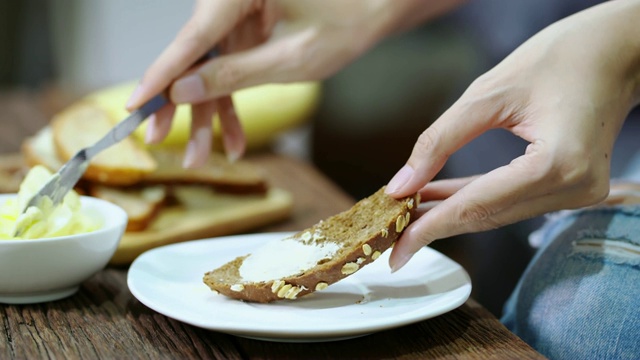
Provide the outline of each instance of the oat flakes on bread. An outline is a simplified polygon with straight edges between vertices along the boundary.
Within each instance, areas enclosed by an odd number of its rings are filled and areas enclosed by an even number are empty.
[[[419,199],[418,193],[397,201],[384,193],[384,187],[372,195],[358,202],[350,209],[321,221],[315,225],[288,238],[268,242],[254,252],[237,258],[205,274],[203,280],[211,289],[229,297],[246,301],[265,303],[283,299],[293,300],[322,289],[354,273],[375,260],[386,250],[392,246],[406,227],[414,218]]]
[[[94,144],[117,124],[111,120],[108,113],[91,102],[87,101],[80,101],[54,116],[51,123],[56,154],[63,162],[67,161],[81,149]],[[107,185],[130,185],[138,182],[146,175],[156,170],[157,166],[156,162],[144,147],[131,138],[127,138],[98,154],[92,159],[83,177],[84,179]]]

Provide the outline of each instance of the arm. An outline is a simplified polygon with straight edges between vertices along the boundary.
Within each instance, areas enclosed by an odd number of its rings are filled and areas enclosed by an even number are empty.
[[[618,0],[604,3],[553,24],[530,39],[494,68],[475,81],[455,104],[450,108],[420,136],[407,163],[388,184],[387,192],[399,197],[419,190],[426,201],[434,200],[440,202],[411,225],[393,249],[390,264],[396,270],[406,263],[417,250],[435,240],[463,233],[487,230],[560,209],[576,208],[597,203],[607,196],[609,189],[609,173],[613,144],[628,113],[640,100],[640,0]],[[477,177],[429,182],[444,165],[448,156],[484,132],[494,128],[503,128],[530,142],[524,154],[507,165]]]
[[[421,0],[383,0],[355,1],[333,0],[198,0],[192,17],[179,33],[175,39],[147,70],[138,88],[132,95],[127,105],[130,110],[138,107],[153,96],[169,87],[170,98],[174,104],[193,103],[192,134],[187,150],[186,166],[196,166],[204,161],[210,149],[211,117],[217,110],[223,127],[225,148],[232,158],[240,157],[244,149],[244,138],[229,95],[235,90],[264,83],[318,80],[332,75],[390,33],[405,30],[453,8],[464,0],[425,1]],[[175,105],[170,105],[160,111],[151,119],[147,135],[147,142],[161,141],[169,131]],[[190,70],[193,63],[215,46],[224,54]]]

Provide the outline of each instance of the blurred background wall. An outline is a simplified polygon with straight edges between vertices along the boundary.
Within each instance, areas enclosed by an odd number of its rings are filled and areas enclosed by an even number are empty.
[[[49,10],[47,2],[36,0],[25,0],[23,1],[0,1],[0,87],[4,88],[13,87],[26,87],[35,88],[40,86],[44,83],[53,80],[55,72],[53,56],[54,51],[51,40],[51,29],[49,25]]]
[[[174,37],[191,15],[193,6],[193,1],[159,0],[44,0],[49,4],[52,41],[55,49],[54,55],[58,73],[57,81],[59,85],[76,90],[80,89],[86,91],[138,78]]]
[[[489,69],[530,36],[555,20],[599,2],[592,0],[473,0],[454,13],[406,33],[388,39],[324,83],[322,101],[316,113],[306,125],[281,137],[297,146],[274,146],[290,154],[313,162],[354,198],[364,197],[386,183],[405,162],[418,135],[461,94],[474,78]],[[190,15],[193,5],[190,1],[166,0],[25,0],[0,2],[0,91],[24,91],[71,94],[76,97],[102,87],[138,78],[171,40]],[[474,286],[473,296],[496,315],[532,255],[527,239],[528,233],[540,223],[540,218],[496,230],[438,241],[432,246],[463,264],[472,277]],[[456,177],[482,173],[507,163],[522,153],[527,144],[503,131],[492,131],[475,140],[452,157],[439,177]],[[635,119],[627,122],[614,152],[612,168],[614,177],[621,173],[630,154],[636,149],[640,123]]]

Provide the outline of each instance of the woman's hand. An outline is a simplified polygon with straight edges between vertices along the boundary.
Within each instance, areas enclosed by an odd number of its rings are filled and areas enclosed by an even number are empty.
[[[640,58],[640,0],[608,2],[556,23],[533,37],[493,69],[475,81],[455,104],[421,134],[407,163],[388,184],[387,192],[397,198],[418,191],[431,207],[405,231],[393,250],[390,261],[393,272],[403,266],[415,252],[432,241],[463,233],[489,230],[555,210],[581,207],[601,202],[608,195],[610,166],[613,145],[627,113],[639,100]],[[487,130],[498,128],[505,129],[530,142],[524,154],[507,165],[480,176],[429,182],[444,165],[448,157],[464,145]]]
[[[197,1],[193,15],[174,40],[147,70],[142,80],[127,103],[127,109],[132,110],[137,108],[153,96],[169,88],[168,94],[172,102],[153,115],[149,120],[146,136],[147,143],[156,143],[165,138],[169,131],[175,110],[175,104],[181,103],[180,98],[187,97],[203,85],[199,78],[193,76],[205,66],[210,66],[211,61],[197,62],[214,48],[223,53],[237,51],[252,47],[268,38],[273,28],[275,16],[273,2],[245,0],[233,1],[204,1]],[[212,117],[217,111],[221,122],[224,146],[228,157],[233,160],[243,155],[245,143],[244,135],[233,106],[232,98],[226,93],[193,101],[191,134],[183,165],[187,167],[196,167],[204,164],[211,149],[212,131]],[[181,76],[183,81],[176,87],[171,84]]]
[[[245,141],[229,95],[235,90],[264,83],[277,83],[323,79],[333,74],[391,32],[414,25],[428,17],[447,11],[463,0],[445,0],[426,2],[419,0],[378,0],[374,1],[312,0],[199,0],[192,17],[169,46],[149,68],[128,103],[128,109],[135,109],[156,94],[169,87],[169,95],[174,104],[193,103],[191,140],[187,148],[185,166],[197,166],[206,160],[211,146],[211,117],[217,111],[220,115],[225,148],[229,157],[236,158],[243,154]],[[158,142],[167,135],[176,105],[171,105],[164,108],[151,118],[147,134],[147,142]],[[224,54],[193,67],[194,62],[215,47]]]

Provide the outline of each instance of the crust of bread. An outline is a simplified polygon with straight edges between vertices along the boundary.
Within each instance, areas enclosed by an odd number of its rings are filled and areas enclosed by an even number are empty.
[[[126,188],[112,187],[94,184],[89,186],[89,195],[109,201],[121,207],[127,213],[128,219],[126,230],[128,232],[136,232],[145,230],[156,217],[159,212],[167,202],[167,189],[163,186],[159,185],[154,187],[134,188]]]
[[[83,180],[90,183],[98,183],[108,185],[132,185],[129,181],[135,181],[137,185],[143,186],[168,185],[201,185],[208,186],[221,193],[242,194],[266,194],[269,187],[264,174],[259,168],[244,160],[239,160],[231,164],[222,153],[212,152],[206,164],[200,168],[192,169],[184,169],[181,162],[184,157],[184,148],[153,148],[147,151],[156,163],[156,167],[153,172],[132,178],[130,172],[125,168],[117,170],[110,169],[109,179],[119,176],[118,173],[127,173],[126,180],[110,181],[104,182],[96,180],[96,173],[83,176]],[[28,166],[42,165],[55,173],[63,164],[63,160],[58,154],[53,131],[51,126],[46,126],[33,136],[26,139],[22,144],[21,151]]]
[[[243,160],[238,160],[230,164],[224,155],[218,152],[211,152],[206,164],[198,168],[188,169],[182,168],[182,161],[185,151],[181,148],[160,147],[150,149],[151,156],[156,160],[158,165],[157,169],[144,177],[143,182],[153,184],[206,185],[212,187],[218,192],[240,194],[266,194],[268,187],[265,175],[254,165]]]
[[[51,121],[55,151],[62,161],[66,162],[81,149],[95,143],[105,135],[115,124],[110,118],[108,113],[89,101],[80,101],[57,114]],[[146,175],[156,170],[157,164],[148,151],[131,139],[127,138],[98,154],[91,161],[82,178],[106,185],[129,185],[137,183]]]
[[[124,208],[129,218],[127,232],[135,232],[147,230],[160,213],[172,200],[169,190],[176,185],[197,186],[206,186],[220,193],[243,194],[261,194],[266,196],[269,187],[264,173],[250,162],[241,160],[230,164],[222,153],[212,153],[207,164],[198,169],[184,169],[181,162],[184,157],[184,148],[148,148],[129,137],[103,151],[93,159],[75,188],[80,193],[105,199],[117,204]],[[89,100],[82,100],[70,106],[53,117],[50,124],[23,142],[21,150],[23,164],[29,166],[42,165],[55,172],[80,149],[93,144],[100,139],[117,123],[118,119],[113,119],[108,112]],[[149,199],[142,195],[151,188],[164,188],[164,195],[159,199]],[[19,178],[7,190],[15,193],[20,182]]]
[[[393,199],[384,193],[384,187],[376,193],[354,205],[351,209],[324,220],[310,228],[297,233],[294,238],[301,238],[306,232],[313,233],[320,226],[337,228],[344,225],[346,219],[358,213],[370,212],[372,225],[380,226],[373,236],[355,240],[351,239],[339,239],[343,247],[336,256],[313,267],[297,275],[284,278],[258,282],[243,282],[239,270],[243,262],[250,254],[239,257],[205,274],[202,280],[210,289],[232,298],[247,301],[265,303],[283,299],[294,300],[338,281],[352,274],[348,271],[342,271],[346,267],[356,267],[355,272],[378,258],[373,254],[381,254],[392,246],[399,237],[408,224],[407,219],[411,222],[415,217],[415,212],[419,202],[419,195],[417,194],[398,200]],[[380,204],[380,200],[390,208],[384,219],[374,219],[375,210],[370,205],[373,198],[377,200],[372,204]],[[398,222],[402,222],[402,226],[398,226]]]
[[[52,130],[50,126],[46,126],[39,131],[33,136],[27,138],[22,142],[21,150],[26,164],[31,167],[38,165],[41,165],[53,172],[57,172],[63,163],[57,154],[53,140]]]
[[[23,179],[29,169],[25,165],[25,160],[21,154],[4,154],[0,156],[0,193],[16,193],[18,192]]]

